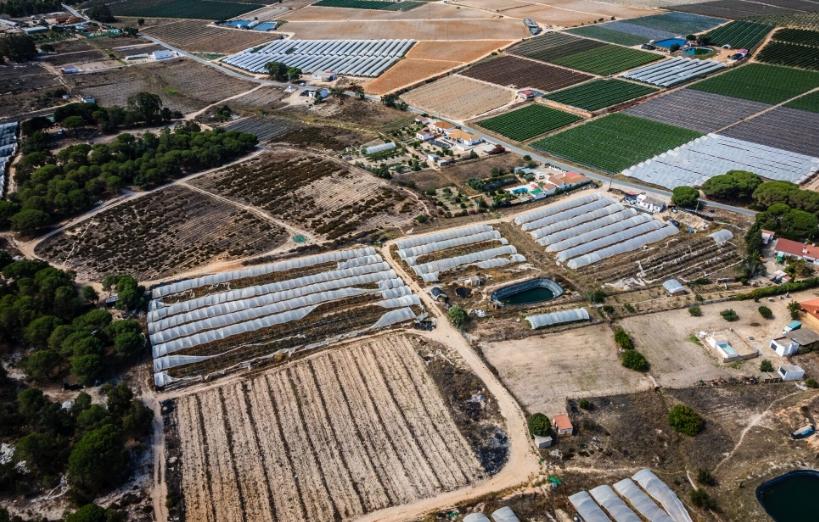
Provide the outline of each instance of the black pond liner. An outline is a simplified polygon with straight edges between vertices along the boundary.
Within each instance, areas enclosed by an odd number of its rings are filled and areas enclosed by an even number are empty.
[[[756,490],[756,498],[769,516],[776,522],[807,522],[819,520],[819,470],[801,469],[791,471],[762,483]],[[801,483],[791,487],[808,489],[808,494],[800,495],[799,491],[789,491],[781,489],[785,484],[798,479]],[[772,506],[770,495],[774,493],[783,496],[784,500],[780,499]]]

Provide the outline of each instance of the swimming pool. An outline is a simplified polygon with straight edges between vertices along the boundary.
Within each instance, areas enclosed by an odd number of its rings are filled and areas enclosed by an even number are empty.
[[[676,45],[680,47],[684,46],[688,42],[682,38],[670,38],[654,42],[653,45],[667,49],[669,49],[673,46]]]

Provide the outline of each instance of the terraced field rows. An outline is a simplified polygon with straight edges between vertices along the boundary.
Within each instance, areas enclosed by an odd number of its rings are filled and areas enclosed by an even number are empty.
[[[350,519],[375,510],[462,487],[483,476],[475,454],[457,428],[424,365],[407,337],[382,337],[376,340],[346,347],[258,377],[252,380],[183,397],[176,401],[177,424],[180,430],[183,495],[189,520],[317,520]]]

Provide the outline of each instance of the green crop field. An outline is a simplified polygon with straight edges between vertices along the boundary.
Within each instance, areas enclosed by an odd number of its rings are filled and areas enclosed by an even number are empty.
[[[796,99],[786,104],[785,107],[819,113],[819,90]]]
[[[808,71],[772,65],[754,63],[739,67],[728,72],[694,84],[690,88],[708,92],[773,104],[779,103],[819,86],[819,72]]]
[[[489,119],[478,122],[480,126],[517,141],[523,141],[565,126],[580,120],[580,117],[537,104],[533,104]]]
[[[772,41],[767,44],[757,56],[757,60],[762,62],[814,70],[819,70],[819,47],[815,47],[776,41]]]
[[[776,31],[772,38],[773,40],[816,47],[819,47],[819,31],[806,30],[802,29],[791,29],[781,29]]]
[[[702,135],[700,133],[620,113],[606,116],[546,138],[533,144],[533,147],[568,160],[600,169],[612,173],[617,173],[635,164],[688,142]]]
[[[423,4],[423,2],[410,1],[392,2],[380,0],[321,0],[311,5],[323,7],[332,7],[349,8],[382,10],[397,11],[407,11]]]
[[[109,5],[113,14],[120,16],[203,19],[208,20],[223,20],[238,16],[244,13],[264,7],[265,5],[215,0],[126,0],[123,2],[113,3]]]
[[[711,44],[718,45],[729,45],[734,49],[739,49],[743,48],[752,49],[762,41],[765,37],[773,28],[771,25],[745,21],[736,21],[716,29],[707,34]]]
[[[598,25],[590,25],[572,29],[567,32],[581,36],[621,45],[630,46],[639,45],[647,42],[647,38],[609,29]]]
[[[552,63],[590,73],[602,75],[609,75],[646,64],[662,58],[661,55],[613,45],[606,45],[561,57],[551,60]]]
[[[625,81],[612,79],[613,80],[596,80],[547,95],[546,98],[557,102],[591,111],[594,111],[646,95],[658,91],[654,88]]]

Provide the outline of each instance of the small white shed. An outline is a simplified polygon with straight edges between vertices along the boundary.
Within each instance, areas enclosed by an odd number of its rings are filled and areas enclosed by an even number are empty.
[[[796,365],[788,364],[782,364],[777,371],[777,372],[784,381],[792,381],[799,380],[803,379],[805,374],[804,370],[800,367]]]

